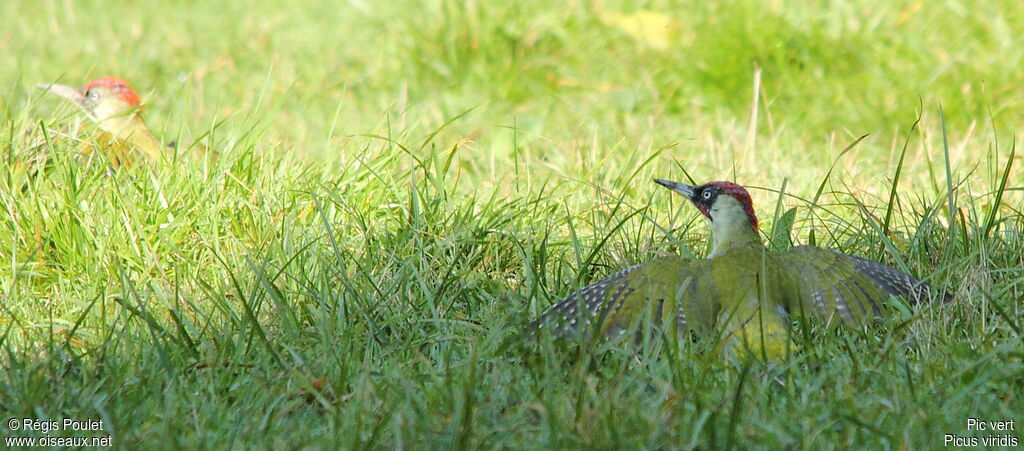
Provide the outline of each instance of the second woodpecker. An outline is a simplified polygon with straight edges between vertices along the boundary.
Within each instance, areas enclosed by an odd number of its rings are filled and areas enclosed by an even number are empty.
[[[799,246],[782,253],[773,253],[762,243],[750,195],[741,185],[721,181],[695,186],[655,178],[657,183],[687,198],[709,220],[714,242],[712,251],[705,260],[691,260],[676,256],[664,257],[619,271],[570,295],[548,309],[530,325],[532,331],[548,329],[553,337],[567,338],[590,337],[595,333],[611,337],[638,332],[645,322],[663,328],[671,334],[692,331],[699,335],[709,335],[717,331],[732,350],[740,354],[774,359],[785,355],[791,346],[789,325],[792,319],[812,317],[852,327],[885,315],[885,302],[892,296],[901,296],[916,304],[934,296],[929,285],[904,272],[870,260],[812,246]]]
[[[165,149],[146,125],[140,113],[141,101],[137,93],[122,79],[111,76],[96,79],[80,88],[58,84],[40,83],[39,87],[70,101],[80,109],[105,132],[113,138],[110,143],[114,151],[113,160],[119,164],[130,159],[129,155],[131,148],[140,151],[151,161],[159,161]]]

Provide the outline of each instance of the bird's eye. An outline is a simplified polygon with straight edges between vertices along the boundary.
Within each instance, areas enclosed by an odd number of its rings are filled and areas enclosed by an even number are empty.
[[[93,89],[90,89],[86,91],[85,96],[87,99],[92,100],[96,100],[99,96],[99,92]]]
[[[705,200],[710,200],[712,196],[712,193],[709,191],[704,191],[702,194],[702,198]]]

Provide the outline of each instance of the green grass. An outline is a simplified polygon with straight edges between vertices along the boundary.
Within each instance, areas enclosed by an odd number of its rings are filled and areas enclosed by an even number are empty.
[[[1024,121],[1022,11],[1014,1],[974,2],[794,2],[576,2],[553,8],[545,2],[310,2],[300,9],[277,3],[137,2],[122,4],[17,1],[1,2],[0,50],[7,56],[0,99],[0,223],[0,412],[2,417],[102,419],[118,448],[262,446],[458,448],[939,447],[945,434],[980,437],[991,434],[967,430],[966,419],[1017,420],[1017,443],[1023,440],[1024,199],[1017,125]],[[733,179],[750,186],[766,238],[825,246],[896,265],[957,294],[948,308],[894,309],[886,324],[865,330],[808,330],[801,352],[780,363],[739,365],[690,342],[657,343],[642,349],[603,345],[593,348],[520,344],[515,335],[543,308],[582,285],[620,268],[668,253],[703,256],[708,231],[694,209],[649,181],[654,177],[684,180]],[[41,80],[77,84],[108,73],[129,79],[145,98],[147,123],[162,137],[217,150],[206,155],[185,148],[170,164],[111,171],[100,153],[82,154],[96,128],[76,128],[76,112],[34,87]],[[643,9],[673,17],[667,49],[629,34],[614,16]],[[5,436],[33,436],[0,428]]]

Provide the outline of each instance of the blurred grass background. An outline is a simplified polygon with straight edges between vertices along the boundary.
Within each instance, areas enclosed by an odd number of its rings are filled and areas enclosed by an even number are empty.
[[[938,446],[944,433],[964,433],[967,415],[992,420],[1020,418],[1022,201],[1019,151],[1012,151],[1024,113],[1022,83],[1024,11],[1016,1],[684,2],[329,2],[92,2],[16,0],[0,3],[0,41],[4,160],[3,305],[0,322],[5,352],[0,408],[8,416],[105,418],[118,445],[247,446],[268,441],[284,445],[511,447],[911,446]],[[782,187],[782,207],[802,207],[792,238],[806,243],[814,229],[821,244],[895,264],[958,292],[964,303],[949,311],[898,317],[883,334],[816,332],[821,346],[784,365],[781,375],[748,373],[697,351],[631,351],[510,353],[498,345],[531,316],[573,288],[613,270],[669,251],[702,255],[705,231],[695,212],[649,182],[653,176],[686,180],[683,170],[698,182],[728,178],[749,186],[767,232],[773,226]],[[144,98],[146,121],[165,141],[200,142],[220,156],[183,152],[174,164],[112,172],[99,158],[80,155],[73,110],[35,87],[39,81],[79,84],[104,74],[125,77]],[[891,234],[876,231],[890,201],[898,201]],[[864,134],[870,135],[845,155],[840,152]],[[947,207],[948,186],[955,186],[953,211]],[[825,196],[808,206],[821,185]]]
[[[1018,73],[1024,51],[1018,43],[1024,12],[1012,1],[977,4],[952,1],[926,6],[921,2],[821,2],[814,4],[752,1],[718,2],[569,2],[556,8],[541,2],[473,2],[310,2],[292,9],[273,2],[229,2],[216,8],[186,2],[117,4],[14,1],[3,5],[5,17],[19,17],[4,30],[2,50],[10,55],[4,74],[11,92],[0,101],[7,111],[45,113],[55,102],[33,102],[43,94],[32,87],[35,82],[59,79],[75,83],[112,73],[135,83],[145,98],[151,125],[168,136],[183,126],[196,136],[225,118],[236,129],[247,130],[246,118],[258,117],[267,145],[289,154],[344,160],[358,157],[358,147],[345,147],[346,136],[381,132],[389,122],[392,132],[422,137],[459,113],[474,110],[452,128],[449,142],[461,139],[472,150],[459,159],[473,178],[502,181],[513,155],[511,126],[519,129],[520,158],[530,167],[588,179],[608,171],[593,169],[603,162],[617,167],[632,156],[680,141],[667,155],[699,170],[703,177],[777,182],[783,177],[812,182],[853,138],[869,132],[872,136],[848,161],[854,180],[866,180],[893,166],[894,149],[923,108],[925,139],[914,143],[912,162],[936,153],[938,104],[943,105],[956,161],[966,168],[985,158],[983,150],[998,127],[1021,122],[1023,112]],[[755,72],[761,70],[758,122],[751,134]],[[915,164],[907,172],[912,176],[925,172]]]

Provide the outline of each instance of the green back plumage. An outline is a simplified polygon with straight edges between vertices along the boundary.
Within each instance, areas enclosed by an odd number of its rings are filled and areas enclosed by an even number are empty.
[[[849,326],[854,326],[870,319],[879,319],[885,316],[884,303],[892,296],[902,296],[914,304],[928,300],[930,296],[929,285],[900,270],[866,259],[812,246],[798,246],[785,253],[777,255],[775,259],[779,266],[787,269],[788,282],[793,286],[791,302],[827,321],[838,320]]]
[[[710,260],[696,261],[672,255],[621,270],[570,295],[551,307],[531,324],[531,329],[537,330],[549,327],[553,336],[575,338],[582,332],[587,338],[595,331],[610,337],[618,336],[635,327],[637,322],[649,311],[653,311],[658,323],[671,324],[680,332],[692,327],[702,327],[713,319],[718,307],[714,302],[692,303],[693,300],[713,298],[717,296],[714,284],[711,279]]]
[[[689,330],[702,336],[722,324],[726,338],[742,337],[744,342],[758,349],[770,344],[772,354],[779,353],[789,318],[801,309],[803,316],[854,326],[885,316],[885,302],[892,296],[904,296],[914,303],[929,299],[929,286],[906,273],[872,261],[813,246],[799,246],[780,254],[772,254],[761,244],[748,244],[727,250],[721,255],[705,260],[690,260],[679,257],[664,257],[619,271],[568,296],[550,308],[531,324],[530,329],[535,331],[548,328],[553,337],[567,338],[590,337],[596,332],[607,337],[616,337],[638,330],[643,321],[652,319],[655,326],[669,328],[677,335]]]

